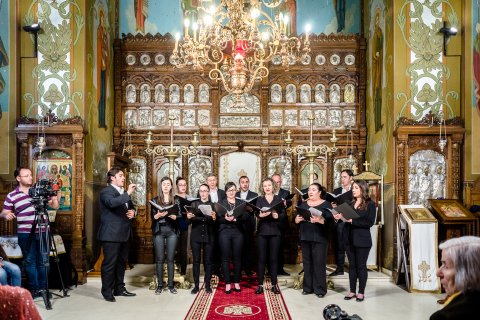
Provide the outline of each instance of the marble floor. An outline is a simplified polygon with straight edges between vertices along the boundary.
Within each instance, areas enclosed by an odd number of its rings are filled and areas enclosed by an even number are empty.
[[[430,315],[441,307],[436,302],[442,295],[427,293],[409,293],[392,283],[390,277],[381,273],[370,271],[365,294],[365,301],[361,302],[342,300],[348,289],[348,275],[334,277],[335,288],[328,291],[327,295],[321,299],[313,295],[302,296],[300,290],[293,289],[293,283],[301,266],[287,266],[286,268],[293,276],[279,278],[280,287],[292,319],[315,320],[323,319],[323,309],[329,304],[337,304],[350,315],[357,314],[364,320],[402,320],[406,319],[413,320],[428,319]],[[127,290],[137,293],[137,297],[117,297],[117,302],[113,303],[104,301],[100,293],[101,282],[99,278],[89,277],[87,284],[81,285],[69,292],[70,297],[60,298],[54,296],[52,300],[53,310],[46,310],[42,299],[35,299],[36,305],[43,319],[99,319],[103,320],[116,319],[132,319],[145,320],[166,319],[171,320],[184,319],[195,297],[189,290],[178,290],[177,296],[166,292],[158,296],[148,289],[150,277],[153,273],[153,265],[137,265],[131,270],[126,272]],[[187,274],[187,279],[191,276],[190,265]]]

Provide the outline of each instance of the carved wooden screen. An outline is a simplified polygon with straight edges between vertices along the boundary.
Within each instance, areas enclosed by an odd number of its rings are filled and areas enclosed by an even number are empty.
[[[259,155],[260,177],[268,176],[275,166],[274,160],[282,156],[284,147],[282,131],[292,130],[293,145],[308,145],[310,141],[308,115],[315,115],[313,145],[323,144],[331,145],[332,129],[336,129],[338,152],[318,159],[328,190],[333,188],[333,162],[335,157],[348,157],[347,141],[352,141],[351,135],[347,140],[348,127],[352,127],[354,152],[358,161],[362,164],[366,145],[365,110],[365,40],[356,36],[335,35],[327,36],[323,35],[311,37],[311,57],[291,66],[287,72],[280,66],[278,57],[274,57],[268,67],[270,72],[268,77],[254,87],[250,93],[244,96],[245,107],[237,108],[232,103],[232,98],[221,86],[208,78],[208,68],[201,73],[188,68],[175,69],[169,60],[175,42],[171,36],[128,35],[115,41],[115,116],[114,145],[120,154],[123,148],[128,156],[146,158],[144,187],[147,200],[155,196],[159,157],[147,156],[144,151],[147,132],[152,131],[153,146],[170,144],[169,115],[174,117],[174,145],[188,145],[194,132],[200,132],[201,148],[199,158],[181,158],[179,171],[193,183],[198,184],[210,171],[220,176],[219,167],[221,157],[233,152],[246,152]],[[303,157],[287,156],[291,166],[284,173],[284,180],[290,181],[286,188],[290,189],[301,184],[300,173],[306,161]],[[137,224],[136,235],[140,246],[151,246],[150,217],[144,213],[145,219]],[[131,141],[133,150],[123,147]],[[146,212],[146,206],[140,206],[140,212]],[[137,255],[140,262],[149,260]],[[189,193],[196,193],[195,189],[189,189]]]

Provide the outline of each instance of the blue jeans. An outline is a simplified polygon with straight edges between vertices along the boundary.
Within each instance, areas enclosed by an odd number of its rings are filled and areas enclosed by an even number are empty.
[[[24,268],[27,276],[30,291],[32,292],[46,289],[47,285],[47,280],[49,256],[49,242],[45,234],[42,235],[42,240],[41,242],[39,234],[35,234],[35,238],[31,241],[30,248],[27,248],[28,245],[29,233],[18,233],[18,242],[22,251]],[[41,254],[40,246],[42,245],[42,250],[45,254]]]
[[[19,267],[15,264],[8,261],[2,261],[3,266],[1,267],[0,268],[0,285],[21,286],[21,271]]]

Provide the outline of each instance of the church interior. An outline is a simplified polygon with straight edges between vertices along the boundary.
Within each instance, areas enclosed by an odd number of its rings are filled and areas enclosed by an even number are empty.
[[[322,300],[304,296],[295,287],[301,279],[302,261],[298,228],[294,221],[298,193],[293,199],[294,205],[287,210],[289,224],[282,254],[290,276],[280,281],[287,316],[268,316],[264,319],[321,319],[326,304],[333,303],[365,319],[406,319],[424,319],[442,307],[435,302],[444,296],[436,272],[440,265],[439,243],[447,239],[468,235],[480,236],[480,160],[480,78],[480,0],[373,0],[44,0],[0,1],[0,146],[0,201],[16,188],[15,167],[31,168],[35,182],[46,178],[60,187],[60,208],[48,211],[53,232],[61,237],[61,247],[78,275],[78,284],[65,299],[53,299],[53,310],[45,310],[42,300],[34,300],[44,320],[59,317],[104,319],[136,316],[137,309],[123,298],[119,306],[106,306],[100,295],[100,267],[103,257],[97,233],[100,222],[99,192],[107,185],[107,171],[117,165],[126,173],[126,186],[132,182],[138,186],[131,198],[137,210],[128,260],[127,277],[138,295],[133,302],[148,312],[144,319],[165,318],[164,310],[174,319],[198,319],[188,313],[195,297],[186,289],[192,281],[189,272],[178,280],[179,296],[155,296],[148,288],[153,274],[154,254],[149,200],[161,193],[160,181],[165,176],[186,178],[189,194],[194,196],[210,174],[217,175],[220,190],[229,180],[238,184],[240,176],[249,176],[251,191],[260,192],[262,178],[280,174],[282,188],[292,193],[307,188],[314,178],[330,192],[341,186],[341,172],[349,168],[357,179],[368,180],[370,196],[377,206],[376,219],[371,231],[373,246],[368,258],[369,276],[364,304],[342,301],[348,286],[348,275],[328,279],[332,291]],[[17,222],[0,219],[0,241],[6,252],[13,251]],[[327,267],[335,268],[334,240],[328,244]]]

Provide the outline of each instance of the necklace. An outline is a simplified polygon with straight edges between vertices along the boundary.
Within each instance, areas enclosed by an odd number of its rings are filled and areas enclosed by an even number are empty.
[[[228,202],[229,206],[230,206],[230,210],[233,210],[235,206],[235,203],[231,204],[233,203]]]

